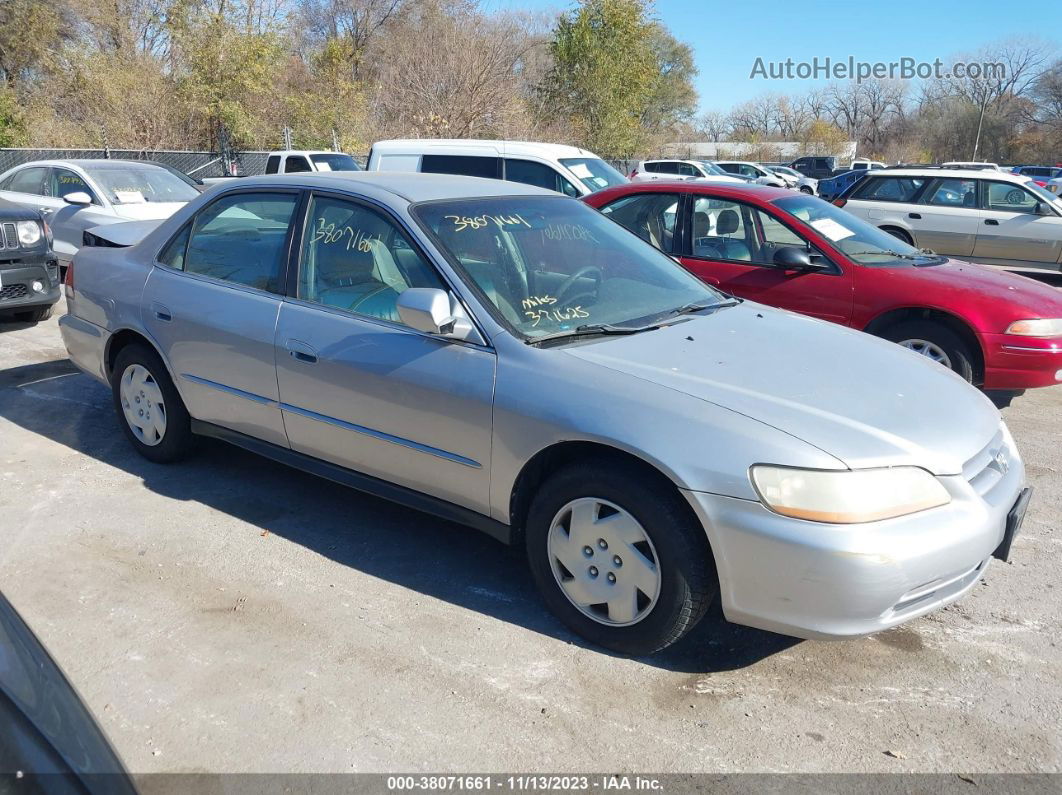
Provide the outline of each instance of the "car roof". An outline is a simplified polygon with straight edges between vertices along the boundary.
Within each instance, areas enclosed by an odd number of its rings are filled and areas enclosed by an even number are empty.
[[[225,190],[243,188],[249,186],[289,186],[293,185],[334,190],[355,190],[384,199],[388,193],[412,203],[425,201],[502,196],[529,196],[564,197],[555,191],[515,182],[458,175],[405,172],[359,172],[303,172],[280,175],[266,175],[247,177],[223,183]]]
[[[597,159],[597,155],[585,149],[563,144],[523,141],[513,141],[493,139],[393,139],[375,142],[372,147],[373,152],[390,152],[397,150],[410,153],[429,153],[437,149],[475,147],[492,147],[498,149],[500,154],[534,154],[558,157],[588,157]]]
[[[941,168],[890,168],[885,170],[877,170],[873,173],[877,176],[910,176],[956,178],[972,178],[979,177],[1012,182],[1016,184],[1024,184],[1028,180],[1012,173],[983,169]]]
[[[798,196],[802,194],[789,189],[742,182],[732,182],[722,183],[696,179],[692,180],[660,180],[626,183],[602,190],[581,198],[597,207],[599,199],[608,200],[632,193],[681,191],[734,199],[752,199],[759,202],[770,202],[777,199]]]
[[[82,159],[67,159],[61,160],[55,159],[30,161],[13,166],[11,170],[15,168],[34,167],[72,167],[84,169],[90,167],[111,167],[129,165],[138,165],[161,169],[163,167],[155,163],[143,160],[110,159],[102,158],[84,158]]]
[[[323,154],[330,155],[344,155],[347,153],[341,152],[337,152],[330,150],[275,150],[268,153],[270,156],[311,155],[319,155]]]

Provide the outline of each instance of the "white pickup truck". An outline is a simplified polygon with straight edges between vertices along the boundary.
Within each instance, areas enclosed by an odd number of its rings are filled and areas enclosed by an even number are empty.
[[[264,174],[311,172],[340,171],[355,171],[362,170],[353,157],[345,153],[326,151],[294,150],[284,150],[269,153]]]
[[[356,171],[363,170],[351,155],[339,152],[319,150],[280,150],[270,152],[267,158],[265,174],[337,171]],[[200,179],[201,183],[208,186],[238,178],[234,176],[208,177]]]

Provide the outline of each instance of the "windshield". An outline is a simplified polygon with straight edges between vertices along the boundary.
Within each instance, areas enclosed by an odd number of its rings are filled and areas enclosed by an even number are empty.
[[[572,172],[589,191],[594,192],[612,186],[630,182],[625,176],[604,161],[596,158],[563,158],[558,161]]]
[[[771,166],[770,169],[776,173],[779,173],[795,177],[802,177],[803,175],[790,168],[786,167],[776,166]]]
[[[148,202],[186,202],[199,196],[198,191],[186,182],[165,169],[158,166],[129,164],[102,166],[90,166],[85,169],[112,203],[120,205],[129,204],[140,204]]]
[[[1051,205],[1056,209],[1062,211],[1062,198],[1056,195],[1045,188],[1037,185],[1034,181],[1030,180],[1023,185],[1041,201]]]
[[[888,233],[825,201],[805,194],[775,200],[773,204],[796,219],[813,228],[853,261],[861,265],[873,267],[891,267],[933,264],[944,259],[933,255],[925,254]]]
[[[678,309],[694,304],[716,305],[728,299],[701,282],[657,249],[578,200],[559,197],[528,196],[445,201],[420,204],[413,211],[421,226],[428,230],[442,250],[512,329],[527,340],[594,325],[638,327],[674,315]],[[654,233],[665,239],[675,233],[675,214]]]
[[[310,155],[310,158],[316,166],[318,171],[358,171],[362,170],[355,160],[349,154],[337,153],[322,153]]]
[[[725,171],[714,163],[710,161],[700,160],[702,161],[696,161],[703,165],[707,172],[712,175],[721,176],[735,176]]]

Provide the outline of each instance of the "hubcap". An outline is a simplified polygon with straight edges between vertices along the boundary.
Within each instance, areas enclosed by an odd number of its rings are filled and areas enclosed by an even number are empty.
[[[162,442],[166,429],[166,410],[161,390],[150,372],[140,364],[131,364],[123,372],[120,383],[119,394],[125,418],[130,428],[138,440],[148,446],[154,446]]]
[[[650,538],[638,521],[620,506],[600,498],[581,498],[569,502],[553,517],[548,536],[548,553],[552,571],[565,596],[585,615],[599,623],[612,626],[631,625],[643,619],[651,611],[659,597],[661,579],[659,560]]]
[[[918,354],[926,357],[946,367],[951,368],[951,363],[950,358],[941,347],[930,341],[919,339],[910,339],[899,342],[900,345]]]

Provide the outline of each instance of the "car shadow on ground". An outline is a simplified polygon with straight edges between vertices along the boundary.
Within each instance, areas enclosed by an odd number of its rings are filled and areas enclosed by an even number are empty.
[[[30,322],[20,321],[14,318],[13,315],[4,315],[0,317],[0,334],[10,332],[19,331],[31,328],[38,324],[35,322]]]
[[[147,489],[174,500],[200,502],[342,564],[421,593],[605,654],[570,632],[550,614],[538,597],[520,547],[506,547],[478,532],[309,475],[216,440],[202,438],[195,456],[177,465],[152,464],[135,453],[120,430],[108,389],[77,371],[67,359],[20,366],[0,371],[0,417],[36,434],[140,478]],[[743,668],[796,644],[798,640],[727,623],[717,603],[697,628],[678,645],[642,661],[657,668],[688,673],[709,673]]]

